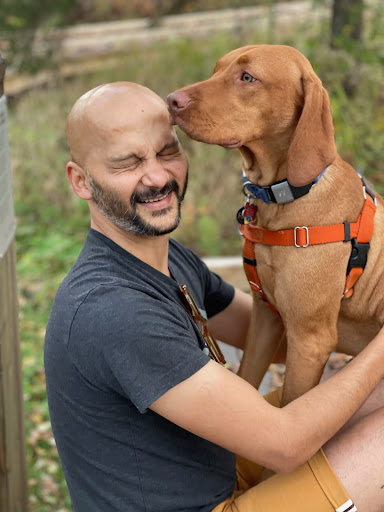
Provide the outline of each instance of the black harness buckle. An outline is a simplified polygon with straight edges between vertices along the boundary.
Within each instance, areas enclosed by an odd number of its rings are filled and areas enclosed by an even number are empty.
[[[244,225],[245,223],[244,218],[244,214],[245,208],[243,207],[241,207],[238,211],[236,215],[236,219],[238,224]]]
[[[371,243],[358,243],[356,237],[351,240],[352,245],[352,249],[347,268],[347,275],[349,274],[352,268],[362,268],[364,271],[367,261],[368,251]]]

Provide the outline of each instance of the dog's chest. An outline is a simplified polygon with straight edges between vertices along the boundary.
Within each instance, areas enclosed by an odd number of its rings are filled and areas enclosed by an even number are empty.
[[[257,264],[257,270],[262,287],[267,298],[279,310],[283,310],[287,303],[293,303],[300,304],[307,301],[312,296],[321,297],[321,301],[325,304],[339,301],[344,290],[346,275],[346,268],[350,252],[350,248],[345,244],[339,243],[305,247],[306,248],[255,245],[255,257]]]

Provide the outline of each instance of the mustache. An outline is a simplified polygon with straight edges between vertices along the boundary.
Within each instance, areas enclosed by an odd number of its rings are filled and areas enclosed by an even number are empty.
[[[131,206],[134,207],[137,202],[141,202],[155,198],[159,196],[167,195],[171,192],[175,192],[179,198],[180,189],[178,183],[174,179],[170,181],[164,186],[160,189],[157,187],[148,187],[144,190],[134,192],[131,197]]]

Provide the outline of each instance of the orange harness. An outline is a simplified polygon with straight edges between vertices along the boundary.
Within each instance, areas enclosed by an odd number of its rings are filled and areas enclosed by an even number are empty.
[[[359,217],[355,223],[346,223],[324,226],[307,227],[305,226],[282,230],[273,231],[251,224],[240,224],[239,228],[245,239],[243,250],[243,259],[244,269],[251,288],[258,293],[260,297],[280,319],[280,315],[276,309],[269,301],[264,292],[258,275],[254,249],[255,244],[286,246],[294,246],[298,248],[304,248],[308,246],[333,242],[348,241],[352,243],[352,252],[348,263],[345,289],[342,298],[350,298],[353,294],[353,288],[365,268],[369,246],[374,226],[374,217],[376,210],[376,204],[375,193],[371,185],[362,178],[365,201]]]

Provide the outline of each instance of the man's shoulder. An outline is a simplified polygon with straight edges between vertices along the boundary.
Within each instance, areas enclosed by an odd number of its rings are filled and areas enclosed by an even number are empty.
[[[119,247],[115,250],[114,245],[104,244],[103,240],[90,246],[87,239],[83,249],[75,263],[59,287],[54,300],[51,314],[68,322],[72,321],[80,308],[84,319],[88,315],[118,316],[128,311],[132,314],[148,308],[154,311],[158,308],[163,308],[166,303],[172,308],[177,301],[177,285],[167,277]],[[176,244],[179,253],[186,250],[180,244]]]
[[[101,269],[96,266],[85,264],[83,266],[73,267],[59,287],[56,294],[53,305],[52,310],[58,309],[63,316],[73,317],[81,306],[91,309],[94,314],[105,312],[110,309],[116,312],[120,309],[123,302],[126,307],[129,303],[132,308],[146,297],[147,293],[147,289],[138,279],[130,278],[129,274],[123,277],[117,273],[106,269]]]
[[[127,296],[127,291],[134,290],[133,265],[124,266],[117,255],[99,238],[90,232],[76,261],[58,288],[52,306],[49,323],[49,331],[60,329],[68,334],[73,320],[82,304],[92,301],[92,307],[96,314],[103,308],[116,307],[120,299],[120,290],[124,289],[124,295]]]
[[[103,286],[120,287],[118,286],[128,287],[130,283],[135,282],[135,278],[140,272],[138,267],[140,262],[127,252],[120,248],[105,236],[91,229],[80,253],[76,261],[59,287],[58,291],[58,295],[74,296],[80,298],[85,296],[94,290]]]
[[[201,258],[191,249],[187,247],[181,243],[173,239],[170,239],[169,252],[169,260],[171,264],[176,264],[179,268],[187,273],[192,273],[196,275],[201,278],[204,273],[208,271],[207,267]]]

